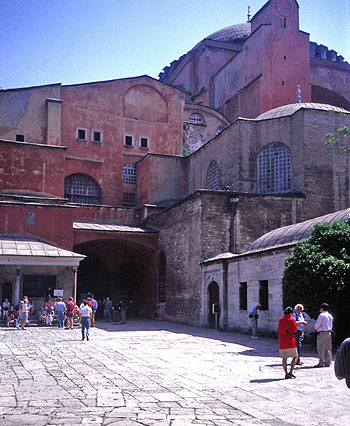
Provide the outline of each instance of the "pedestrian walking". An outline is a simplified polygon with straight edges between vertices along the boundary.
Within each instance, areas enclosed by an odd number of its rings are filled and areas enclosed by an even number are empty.
[[[285,374],[285,379],[293,379],[296,377],[293,373],[296,363],[298,355],[295,338],[295,334],[297,330],[297,326],[293,317],[293,310],[290,306],[284,309],[284,317],[279,318],[278,328],[279,348],[279,353],[282,360],[282,364]],[[292,358],[290,370],[288,373],[287,364],[288,357]]]
[[[297,344],[298,358],[296,364],[297,365],[303,365],[303,362],[301,362],[301,353],[302,343],[304,339],[304,330],[305,326],[307,323],[304,318],[303,313],[304,308],[302,304],[297,304],[294,309],[293,317],[294,317],[297,327],[298,328],[295,334],[296,346]]]
[[[319,363],[313,367],[317,368],[324,367],[328,367],[331,365],[332,355],[332,339],[333,321],[333,317],[328,311],[330,306],[326,303],[322,303],[320,310],[320,313],[316,322],[314,326],[318,334],[317,337],[317,350],[319,358]]]
[[[340,380],[345,379],[347,387],[350,388],[350,338],[346,338],[342,343],[337,352],[335,360],[334,369],[336,377]]]
[[[81,329],[82,331],[82,340],[85,340],[85,336],[86,336],[86,340],[89,341],[90,329],[90,320],[92,313],[92,308],[88,305],[88,301],[84,300],[82,305],[84,305],[80,307]]]
[[[98,303],[93,294],[91,294],[92,315],[91,316],[91,327],[95,327],[95,320],[96,312],[98,307]]]
[[[75,307],[75,303],[73,299],[73,297],[69,297],[69,300],[66,305],[67,324],[67,329],[73,329],[74,317]]]
[[[261,308],[261,304],[257,304],[252,307],[249,314],[249,317],[251,321],[252,337],[254,339],[258,339],[257,335],[258,327],[259,312]]]

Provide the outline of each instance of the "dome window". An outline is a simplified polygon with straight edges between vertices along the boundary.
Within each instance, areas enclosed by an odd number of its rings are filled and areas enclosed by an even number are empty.
[[[197,113],[193,113],[190,117],[189,119],[189,123],[195,124],[199,124],[201,125],[205,124],[205,120],[204,120],[203,116]]]

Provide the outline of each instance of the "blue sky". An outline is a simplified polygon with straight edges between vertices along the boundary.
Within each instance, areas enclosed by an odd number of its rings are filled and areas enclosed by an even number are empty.
[[[71,84],[120,78],[146,74],[156,78],[163,67],[186,52],[207,35],[221,28],[237,23],[246,22],[248,5],[250,5],[253,16],[263,5],[265,0],[195,0],[11,0],[0,0],[1,19],[0,34],[0,88],[4,89],[58,83]],[[299,0],[300,12],[300,29],[311,34],[310,39],[320,44],[324,44],[340,53],[350,62],[350,0]]]

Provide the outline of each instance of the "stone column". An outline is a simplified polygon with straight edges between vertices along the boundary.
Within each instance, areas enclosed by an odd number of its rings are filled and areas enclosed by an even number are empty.
[[[16,277],[13,294],[13,299],[12,303],[14,307],[15,306],[19,303],[20,299],[20,283],[21,271],[21,267],[17,265],[16,268]]]

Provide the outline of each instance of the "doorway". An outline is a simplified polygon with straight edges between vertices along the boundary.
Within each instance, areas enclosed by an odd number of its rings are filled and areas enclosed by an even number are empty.
[[[219,329],[220,319],[219,293],[219,287],[217,283],[213,281],[213,283],[212,281],[208,287],[209,298],[208,296],[209,304],[208,308],[209,316],[209,327],[213,329]]]

